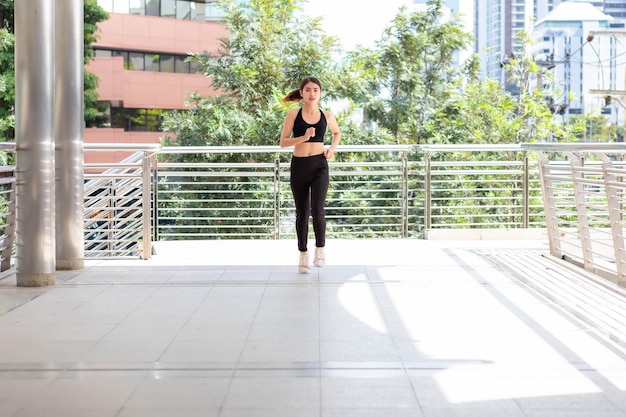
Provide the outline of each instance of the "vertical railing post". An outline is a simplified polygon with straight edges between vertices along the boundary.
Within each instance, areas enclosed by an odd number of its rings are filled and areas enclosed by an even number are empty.
[[[431,154],[428,150],[424,154],[424,224],[425,229],[424,232],[425,237],[428,231],[432,226],[432,219],[431,215],[432,205],[431,175]]]
[[[530,208],[530,189],[529,182],[530,184],[529,162],[529,158],[527,153],[525,153],[523,161],[523,177],[522,182],[523,196],[523,200],[522,204],[523,208],[522,221],[522,228],[529,228]]]
[[[1,253],[2,259],[0,262],[0,272],[5,271],[11,268],[13,247],[14,246],[15,228],[15,202],[16,198],[15,185],[15,168],[13,170],[7,173],[9,177],[13,177],[8,186],[9,191],[6,195],[8,200],[7,215],[5,222],[4,239],[1,244],[4,248]]]
[[[274,235],[275,239],[280,239],[281,205],[281,193],[280,158],[279,154],[276,154],[274,161]]]
[[[622,216],[620,206],[619,188],[612,184],[620,183],[616,175],[610,172],[614,165],[604,152],[596,155],[598,155],[602,161],[603,179],[604,179],[607,202],[607,207],[610,224],[612,240],[614,252],[617,277],[617,284],[622,287],[626,287],[626,255],[623,232],[622,221]]]
[[[143,226],[142,230],[143,232],[143,248],[142,259],[150,259],[152,254],[151,233],[151,187],[151,154],[145,150],[142,160],[142,202],[143,216],[142,220]]]
[[[402,199],[401,215],[402,235],[403,238],[408,238],[408,232],[409,228],[408,191],[409,187],[408,186],[409,179],[408,170],[408,152],[402,152],[401,156],[402,166],[402,182],[401,186],[402,188],[401,194],[402,193],[401,199]]]
[[[155,241],[159,240],[159,189],[158,161],[155,157],[155,162],[151,177],[152,177],[152,214],[153,237]]]
[[[574,200],[576,205],[578,232],[581,245],[583,261],[585,270],[590,271],[594,271],[594,256],[592,248],[592,241],[590,231],[589,220],[585,200],[584,184],[582,182],[584,175],[579,168],[584,167],[584,160],[575,156],[573,153],[568,153],[571,168],[574,194]]]
[[[541,152],[537,151],[535,153],[538,158],[538,165],[540,176],[540,180],[542,191],[544,209],[544,213],[549,244],[550,254],[556,257],[561,257],[562,253],[558,228],[558,221],[556,209],[556,201],[554,191],[553,183],[550,177],[549,159]]]

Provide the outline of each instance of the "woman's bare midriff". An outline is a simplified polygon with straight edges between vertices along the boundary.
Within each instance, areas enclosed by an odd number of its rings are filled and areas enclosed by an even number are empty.
[[[319,155],[324,153],[324,144],[321,142],[306,142],[298,144],[294,148],[293,155],[297,157],[305,157]]]

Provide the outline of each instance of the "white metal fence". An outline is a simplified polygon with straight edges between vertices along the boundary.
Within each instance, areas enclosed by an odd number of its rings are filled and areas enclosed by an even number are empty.
[[[519,146],[430,146],[344,146],[339,149],[334,160],[330,162],[331,184],[326,207],[328,235],[349,238],[421,238],[431,229],[512,228],[544,227],[537,166],[529,160]],[[155,239],[295,238],[293,204],[289,187],[289,151],[273,147],[216,147],[198,148],[161,148],[154,180],[154,235]],[[214,161],[192,162],[208,158]]]
[[[626,191],[626,166],[624,159],[626,148],[623,144],[590,144],[544,144],[524,145],[526,149],[534,151],[539,158],[546,215],[546,222],[551,254],[576,264],[588,271],[608,279],[622,287],[626,287],[626,253],[624,243],[624,207]]]
[[[436,229],[546,228],[551,253],[626,288],[626,251],[624,241],[624,210],[626,190],[626,147],[622,144],[533,144],[502,146],[342,146],[331,163],[331,189],[326,203],[329,235],[354,238],[369,237],[423,238]],[[294,213],[289,186],[289,151],[274,147],[237,147],[173,148],[156,145],[100,145],[85,145],[85,152],[125,152],[129,157],[118,163],[85,165],[85,257],[150,257],[152,240],[160,239],[269,239],[294,238]],[[0,270],[10,269],[15,234],[15,169],[6,164],[0,168]],[[14,144],[0,144],[0,152],[14,152]]]

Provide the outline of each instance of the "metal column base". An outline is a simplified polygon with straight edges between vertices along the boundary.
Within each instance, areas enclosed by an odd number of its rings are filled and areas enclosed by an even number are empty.
[[[85,269],[84,268],[84,258],[79,259],[70,259],[66,260],[58,259],[56,261],[56,271],[81,270]]]
[[[52,273],[16,273],[17,286],[28,287],[38,287],[54,285],[55,284],[56,274]]]

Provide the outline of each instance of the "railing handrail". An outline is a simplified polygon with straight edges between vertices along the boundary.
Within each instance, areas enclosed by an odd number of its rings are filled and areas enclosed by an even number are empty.
[[[293,152],[293,147],[287,147],[283,148],[279,146],[271,145],[273,146],[164,146],[160,149],[163,153],[172,154],[216,153],[284,153]],[[365,152],[369,151],[376,152],[400,152],[416,150],[417,145],[340,145],[336,148],[338,152]]]
[[[521,144],[521,149],[531,151],[571,152],[609,152],[626,153],[626,143],[620,142],[588,142],[584,143],[525,143]]]
[[[84,143],[84,150],[93,151],[103,151],[107,152],[116,151],[153,151],[153,152],[161,150],[164,147],[160,144],[154,143]]]
[[[0,142],[0,151],[9,152],[14,152],[16,149],[16,143],[14,142]]]
[[[433,144],[415,145],[416,150],[427,152],[440,151],[453,151],[455,152],[466,151],[518,151],[522,150],[522,144],[439,144],[441,145]]]

